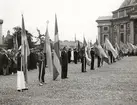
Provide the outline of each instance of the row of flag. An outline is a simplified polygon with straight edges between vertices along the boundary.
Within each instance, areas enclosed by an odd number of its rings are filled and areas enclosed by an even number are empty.
[[[50,71],[53,72],[53,80],[56,80],[57,76],[58,77],[60,70],[61,72],[60,56],[60,52],[59,48],[60,49],[59,41],[58,30],[57,17],[55,14],[55,35],[54,44],[53,59],[52,56],[51,49],[48,30],[48,24],[47,26],[45,36],[45,44],[43,49],[46,54],[47,60],[47,64]],[[24,89],[26,88],[26,85],[24,84],[28,83],[28,70],[27,66],[28,62],[28,59],[27,59],[30,53],[30,51],[27,39],[25,28],[24,19],[23,14],[22,17],[22,24],[21,41],[21,71],[18,71],[17,74],[17,90]],[[15,49],[19,48],[18,47],[17,40],[17,36],[15,41],[16,43]]]
[[[43,49],[46,54],[47,60],[47,64],[50,71],[51,72],[53,73],[53,80],[56,80],[58,76],[61,71],[60,53],[60,48],[59,39],[58,30],[57,17],[55,14],[55,29],[54,44],[53,57],[51,51],[50,40],[48,30],[48,22],[47,25],[45,36],[45,42],[44,47]],[[23,14],[22,16],[22,25],[21,42],[21,71],[18,71],[17,76],[17,84],[21,84],[19,83],[24,80],[27,84],[28,80],[28,71],[27,67],[28,61],[27,59],[30,53],[29,47],[26,34],[24,20]],[[108,58],[107,53],[103,50],[105,49],[111,51],[115,59],[118,55],[118,50],[120,49],[118,45],[115,46],[117,46],[116,48],[118,49],[114,49],[114,48],[108,39],[106,37],[105,43],[104,45],[104,49],[103,49],[97,39],[96,42],[95,47],[98,54],[101,58],[108,63]],[[87,48],[86,47],[88,46],[89,47],[93,46],[91,42],[90,44],[86,42],[85,37],[83,37],[83,47]],[[136,47],[131,44],[128,44],[128,46],[132,49]],[[80,51],[80,43],[78,40],[78,51]],[[20,88],[22,87],[18,85],[17,87]],[[76,41],[76,34],[75,36],[75,43]],[[17,36],[15,42],[17,43]],[[88,59],[87,53],[86,56]],[[22,86],[25,88],[25,85]],[[18,48],[18,46],[15,47]],[[24,76],[24,77],[21,76],[25,75]]]

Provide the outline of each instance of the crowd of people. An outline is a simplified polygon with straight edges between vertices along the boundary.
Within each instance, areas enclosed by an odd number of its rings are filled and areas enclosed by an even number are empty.
[[[68,64],[73,62],[74,64],[81,63],[81,72],[87,72],[86,67],[87,63],[89,65],[91,70],[95,70],[95,59],[97,59],[97,67],[101,67],[103,64],[104,59],[98,55],[98,51],[96,50],[96,46],[92,46],[87,50],[85,46],[84,46],[80,49],[74,48],[69,48],[65,47],[60,50],[61,51],[60,55],[61,69],[61,78],[64,79],[68,78],[68,74],[67,76],[68,70]],[[0,75],[8,75],[13,74],[18,72],[16,71],[20,71],[21,67],[21,49],[18,49],[18,51],[12,50],[6,50],[2,48],[0,48]],[[28,70],[33,70],[38,69],[39,73],[38,75],[39,85],[42,86],[45,82],[44,78],[45,74],[45,68],[47,68],[47,64],[46,53],[44,53],[42,48],[38,49],[33,48],[31,49],[30,50],[30,54],[28,57]],[[125,56],[129,56],[136,55],[136,53],[130,52],[125,53],[120,50],[119,49],[117,58],[115,58],[110,50],[108,50],[108,59],[107,63],[110,64],[117,61]],[[90,59],[90,63],[88,60],[86,54],[87,54]],[[53,52],[52,54],[52,59],[53,57]]]
[[[21,63],[21,59],[20,55],[21,53],[21,49],[20,49],[17,51],[9,49],[11,50],[5,50],[4,48],[0,48],[0,75],[8,75],[12,74],[17,73],[17,70],[20,70]],[[38,51],[34,49],[31,49],[30,51],[30,55],[28,57],[28,70],[32,70],[37,68]]]

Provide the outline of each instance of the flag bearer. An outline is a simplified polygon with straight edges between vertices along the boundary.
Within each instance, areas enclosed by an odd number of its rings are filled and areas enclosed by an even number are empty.
[[[85,47],[83,47],[81,51],[81,57],[82,69],[81,68],[82,72],[86,72],[86,58],[85,51]]]
[[[91,68],[89,69],[94,70],[94,64],[95,54],[94,47],[91,47],[90,56],[91,54]]]
[[[64,79],[69,77],[67,77],[68,67],[68,55],[66,47],[64,47],[61,53],[61,63],[62,67],[61,78]]]
[[[39,85],[42,86],[43,84],[44,83],[45,83],[44,77],[45,75],[45,57],[43,51],[43,49],[40,49],[40,52],[38,54],[38,58],[39,72],[39,76],[38,74],[39,81]]]

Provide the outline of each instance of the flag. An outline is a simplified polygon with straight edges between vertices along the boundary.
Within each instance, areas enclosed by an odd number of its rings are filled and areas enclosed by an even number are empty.
[[[92,47],[93,46],[92,41],[91,39],[90,43],[90,47]]]
[[[102,47],[97,39],[96,40],[96,41],[94,45],[95,47],[95,51],[98,56],[104,60],[102,61],[106,61],[104,62],[109,63],[109,60],[107,54],[106,54],[104,49]]]
[[[76,33],[75,35],[75,44],[76,42]]]
[[[15,37],[15,51],[17,54],[18,50],[18,45],[17,34]]]
[[[87,43],[84,36],[83,39],[83,46],[86,47],[87,45]]]
[[[101,45],[98,45],[97,47],[99,51],[100,55],[104,62],[105,61],[107,63],[109,63],[109,61],[108,57],[105,52]]]
[[[122,53],[127,54],[129,50],[128,45],[123,43],[123,42],[120,41],[120,51],[121,49]]]
[[[106,49],[111,51],[113,55],[114,59],[115,58],[119,55],[118,54],[108,39],[107,37],[105,40],[105,47]]]
[[[53,70],[52,57],[51,51],[51,47],[50,43],[48,29],[48,25],[47,27],[45,37],[45,42],[46,46],[43,47],[47,47],[45,48],[46,50],[45,54],[46,52],[47,63],[48,67],[51,73]]]
[[[119,57],[119,53],[120,49],[117,43],[115,43],[115,49]]]
[[[78,53],[80,51],[81,47],[80,46],[80,42],[78,40]]]
[[[24,73],[26,84],[28,81],[28,76],[27,75],[28,71],[27,67],[28,61],[27,57],[29,56],[30,52],[28,43],[26,33],[24,21],[23,14],[22,16],[22,26],[21,39],[21,47],[22,45],[21,50],[21,56],[22,54],[21,61],[21,71],[25,72]]]
[[[87,51],[85,50],[86,62],[89,67],[91,64],[91,58],[89,58],[88,51],[87,49]],[[86,48],[85,47],[85,49],[86,49]]]
[[[54,56],[53,61],[53,80],[56,80],[57,76],[58,78],[59,72],[57,71],[61,71],[60,58],[60,50],[59,52],[60,48],[59,41],[58,31],[57,18],[55,14],[55,31],[54,44],[54,48],[53,52]]]
[[[98,45],[99,45],[99,42],[96,37],[96,41],[95,44]]]
[[[75,33],[75,48],[77,46],[76,35]]]

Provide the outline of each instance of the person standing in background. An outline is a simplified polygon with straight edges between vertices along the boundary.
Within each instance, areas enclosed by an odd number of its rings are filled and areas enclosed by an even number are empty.
[[[72,48],[71,53],[71,62],[74,62],[74,52]]]
[[[61,76],[62,79],[69,78],[67,77],[68,67],[68,55],[66,47],[64,47],[61,53],[61,65],[62,69]]]
[[[68,54],[68,63],[72,62],[71,61],[71,49],[69,47]]]
[[[74,50],[74,63],[77,64],[78,57],[78,53],[76,47]]]
[[[95,52],[93,47],[91,47],[90,56],[91,54],[91,65],[90,69],[93,70],[94,70],[94,62],[95,56]]]
[[[38,58],[39,72],[39,76],[38,74],[39,82],[40,82],[39,85],[42,86],[43,84],[44,83],[45,83],[44,77],[45,75],[45,57],[43,51],[42,53],[43,49],[41,49],[39,53],[38,51]]]
[[[85,52],[85,48],[84,46],[81,50],[81,59],[82,67],[81,65],[82,69],[81,67],[82,72],[86,72],[86,57]]]

